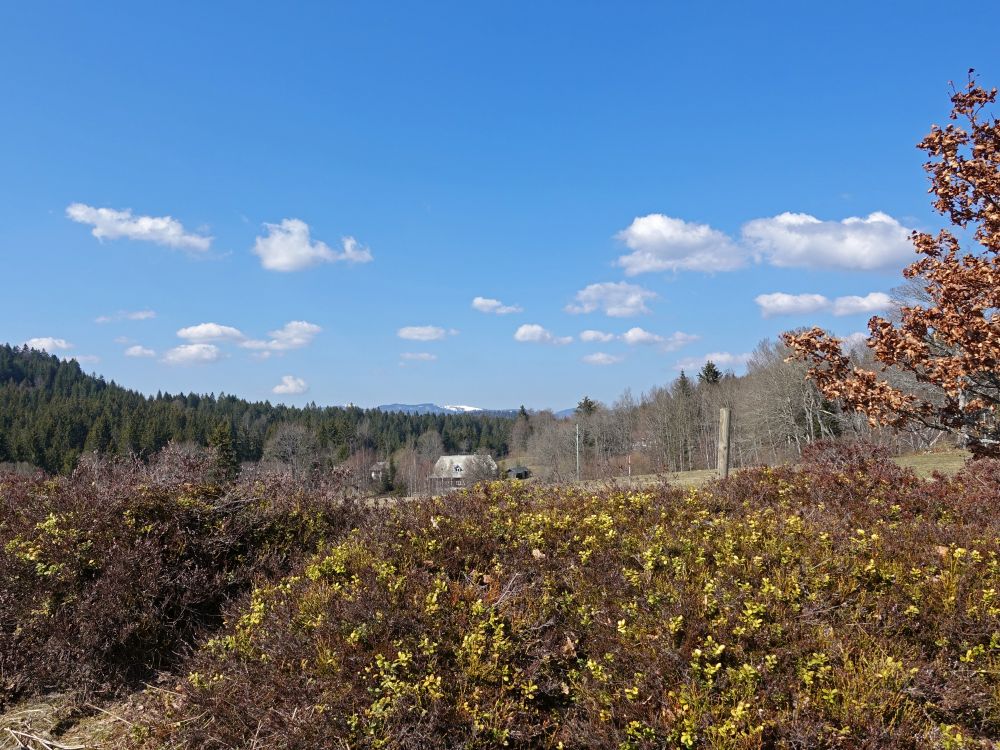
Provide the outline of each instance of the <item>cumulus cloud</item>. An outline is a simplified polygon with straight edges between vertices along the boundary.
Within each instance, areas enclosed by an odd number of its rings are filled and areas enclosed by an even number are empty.
[[[566,312],[575,314],[588,313],[599,310],[612,317],[629,317],[650,312],[645,301],[656,298],[657,294],[640,286],[622,282],[605,282],[592,284],[577,292],[575,296],[576,303],[565,306]]]
[[[694,334],[690,334],[678,331],[665,338],[663,346],[664,350],[669,351],[673,351],[696,341],[700,340],[701,336]]]
[[[437,326],[428,325],[426,326],[406,326],[398,329],[397,336],[402,339],[420,341],[431,341],[444,339],[449,332],[445,329]]]
[[[824,221],[807,214],[786,212],[771,218],[754,219],[742,227],[742,238],[756,256],[774,266],[850,270],[870,270],[893,269],[912,259],[914,251],[909,239],[910,230],[885,213],[875,212],[865,217],[849,217],[840,221]]]
[[[624,342],[630,345],[648,345],[665,342],[663,337],[645,330],[639,327],[633,327],[620,336]]]
[[[249,340],[240,345],[246,348],[257,349],[267,349],[273,351],[284,351],[302,348],[311,344],[313,340],[322,330],[321,326],[305,321],[290,321],[280,328],[269,332],[270,339],[266,341]]]
[[[437,355],[426,352],[405,352],[400,354],[400,359],[408,361],[419,361],[428,362],[437,360]]]
[[[559,337],[554,335],[549,331],[540,325],[536,324],[524,324],[519,327],[514,335],[514,339],[520,342],[545,344],[554,345],[565,345],[571,343],[573,339],[572,336]]]
[[[614,355],[601,352],[584,355],[581,360],[587,364],[603,366],[611,365],[622,361],[623,357],[618,355]]]
[[[700,339],[698,335],[677,331],[666,337],[645,330],[639,327],[633,327],[620,336],[621,340],[630,345],[656,345],[664,351],[673,351]]]
[[[323,263],[343,262],[354,263],[366,263],[372,261],[373,257],[369,249],[360,245],[353,237],[342,238],[340,251],[336,251],[320,240],[311,240],[309,225],[298,219],[291,218],[282,220],[280,224],[264,223],[266,235],[256,237],[253,251],[261,260],[261,266],[267,270],[285,272],[298,271]]]
[[[269,332],[267,340],[250,338],[241,330],[232,326],[209,322],[183,328],[177,331],[178,337],[197,344],[235,343],[242,348],[252,350],[257,358],[266,359],[276,353],[302,348],[309,345],[322,330],[320,326],[304,321],[290,321],[280,328]]]
[[[28,340],[24,343],[31,349],[39,350],[51,353],[74,348],[73,344],[62,338],[48,337],[36,337]]]
[[[110,315],[103,315],[95,318],[95,323],[102,324],[126,320],[139,321],[152,319],[156,317],[155,311],[146,309],[148,310],[130,311],[119,311]]]
[[[167,351],[162,361],[168,364],[175,365],[206,364],[218,361],[222,356],[221,350],[213,344],[201,343],[195,343],[178,346]]]
[[[477,310],[484,313],[502,315],[522,312],[524,308],[514,305],[504,305],[500,300],[478,296],[472,300],[472,307]]]
[[[298,395],[308,392],[308,384],[304,379],[289,375],[283,375],[281,382],[272,389],[272,393],[283,395]]]
[[[819,294],[800,294],[794,295],[781,292],[770,293],[758,295],[755,300],[765,318],[782,315],[805,314],[827,309],[830,305],[829,298]]]
[[[95,364],[100,362],[100,357],[96,355],[74,355],[68,359],[75,360],[80,364]]]
[[[93,226],[92,235],[99,239],[111,239],[126,238],[135,240],[152,242],[156,244],[198,252],[205,252],[209,250],[213,237],[187,232],[179,221],[169,216],[158,217],[141,215],[135,217],[130,209],[120,210],[93,207],[80,203],[73,203],[66,208],[66,216],[73,221]]]
[[[896,268],[913,258],[913,249],[909,239],[910,230],[888,214],[876,211],[865,217],[850,217],[840,220],[822,220],[808,214],[786,212],[773,217],[753,219],[744,224],[738,240],[712,227],[658,214],[637,217],[630,225],[615,236],[633,251],[618,258],[617,263],[630,276],[649,272],[686,270],[703,271],[731,271],[744,266],[750,258],[779,267],[787,267],[870,271]]]
[[[745,365],[751,356],[751,353],[712,352],[698,357],[691,357],[681,360],[675,364],[674,368],[678,370],[693,370],[701,368],[707,361],[711,361],[722,369],[729,368],[741,367]]]
[[[838,316],[884,311],[893,305],[890,295],[880,292],[873,292],[863,296],[842,296],[831,300],[821,294],[799,294],[795,295],[779,292],[759,295],[754,299],[765,318],[783,315],[799,315],[823,311]]]
[[[152,349],[139,345],[134,345],[127,348],[124,353],[126,357],[141,358],[151,358],[156,356],[156,352]]]
[[[614,340],[616,336],[613,334],[589,329],[580,333],[580,340],[584,342],[600,342],[605,343]]]
[[[210,322],[200,324],[179,329],[175,334],[180,338],[197,343],[207,343],[225,341],[242,341],[247,337],[238,329],[233,327]]]
[[[619,257],[617,263],[629,276],[650,272],[683,270],[704,271],[732,271],[746,264],[746,252],[726,234],[707,225],[694,223],[656,213],[635,218],[629,227],[617,233],[616,238],[633,251]]]
[[[893,306],[893,301],[889,295],[881,292],[872,292],[865,296],[848,296],[838,297],[833,304],[833,314],[839,316],[863,313],[867,314],[884,311]]]

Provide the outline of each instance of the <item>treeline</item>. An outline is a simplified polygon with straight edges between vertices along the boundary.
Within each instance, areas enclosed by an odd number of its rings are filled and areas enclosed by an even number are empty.
[[[82,452],[150,456],[172,441],[206,446],[222,424],[229,427],[238,461],[260,461],[266,445],[283,424],[304,427],[311,433],[321,454],[331,462],[341,462],[356,454],[384,457],[415,443],[421,435],[436,434],[445,453],[487,452],[499,457],[506,456],[512,419],[496,415],[417,415],[349,407],[289,407],[263,402],[252,402],[229,395],[169,394],[145,395],[83,372],[78,363],[29,349],[0,344],[0,463],[27,463],[53,473],[67,473],[75,467]]]
[[[944,437],[940,431],[927,429],[898,432],[872,428],[865,417],[828,400],[806,376],[806,364],[788,360],[790,351],[781,343],[764,339],[750,355],[744,376],[722,371],[709,361],[698,373],[682,373],[672,382],[635,397],[628,390],[613,404],[603,404],[584,397],[571,420],[560,420],[549,412],[519,414],[511,429],[512,454],[532,464],[542,478],[565,481],[576,476],[577,424],[580,436],[579,451],[581,476],[589,479],[658,472],[674,472],[715,468],[720,407],[730,407],[733,417],[731,456],[734,467],[797,461],[806,447],[820,440],[861,438],[884,446],[895,455],[932,447]],[[851,357],[861,366],[871,365],[871,353],[863,346],[854,348]],[[913,387],[899,373],[891,369],[883,376],[903,389]]]

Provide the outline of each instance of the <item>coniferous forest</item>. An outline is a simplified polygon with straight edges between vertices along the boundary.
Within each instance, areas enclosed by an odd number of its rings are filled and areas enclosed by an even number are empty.
[[[488,452],[496,456],[506,455],[512,419],[489,414],[419,415],[349,407],[319,407],[312,404],[302,409],[245,400],[231,395],[168,394],[148,396],[83,372],[76,360],[62,361],[58,357],[29,349],[0,344],[0,462],[27,463],[54,473],[69,473],[84,452],[92,452],[149,457],[172,441],[208,445],[220,424],[229,426],[238,461],[260,461],[266,441],[281,424],[303,425],[314,434],[322,453],[339,461],[358,451],[369,451],[378,456],[387,456],[428,431],[440,433],[444,452]]]

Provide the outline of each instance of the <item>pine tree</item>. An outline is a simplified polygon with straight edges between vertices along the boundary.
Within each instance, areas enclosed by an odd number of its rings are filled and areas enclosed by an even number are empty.
[[[216,450],[216,470],[220,481],[229,482],[235,479],[239,471],[239,462],[235,449],[231,423],[223,421],[219,423],[209,438],[209,444]]]
[[[596,412],[598,407],[598,404],[588,396],[584,396],[578,404],[576,408],[577,415],[585,417],[589,416]]]
[[[717,384],[723,375],[714,362],[708,360],[699,372],[698,377],[700,382],[708,384]]]

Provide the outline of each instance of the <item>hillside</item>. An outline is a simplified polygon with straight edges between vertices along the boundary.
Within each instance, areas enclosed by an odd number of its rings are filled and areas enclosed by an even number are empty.
[[[251,402],[231,395],[159,393],[152,397],[84,373],[78,363],[29,349],[0,344],[0,462],[23,462],[56,473],[70,472],[83,452],[95,451],[122,455],[134,453],[147,458],[171,441],[205,444],[220,423],[229,424],[239,461],[259,461],[268,439],[280,424],[303,425],[313,432],[323,455],[340,461],[359,451],[383,458],[427,431],[439,433],[446,452],[485,450],[496,456],[506,455],[511,419],[499,415],[474,413],[410,414],[352,407],[317,407],[295,408],[263,402]]]

